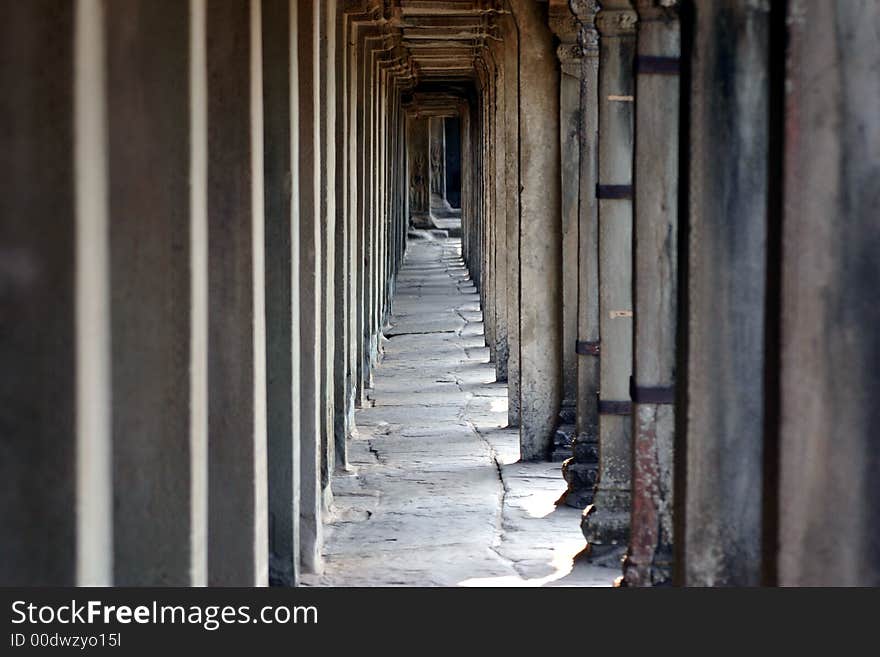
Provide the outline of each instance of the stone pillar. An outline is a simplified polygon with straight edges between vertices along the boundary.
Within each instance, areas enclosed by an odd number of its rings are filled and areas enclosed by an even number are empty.
[[[367,155],[369,151],[368,130],[369,113],[367,107],[369,99],[368,67],[371,39],[367,37],[376,29],[371,26],[358,27],[355,43],[353,64],[356,77],[354,84],[354,122],[356,126],[355,155],[356,170],[353,184],[357,192],[355,208],[357,238],[354,257],[357,269],[356,336],[356,400],[359,406],[364,402],[369,381],[369,331],[368,327],[369,307],[369,250],[369,170],[367,164]]]
[[[346,165],[347,204],[346,215],[349,238],[348,257],[349,261],[348,332],[347,365],[350,377],[348,390],[347,421],[351,429],[355,427],[354,412],[359,403],[359,394],[361,387],[361,361],[362,333],[360,329],[362,314],[362,279],[363,275],[362,232],[360,208],[363,201],[360,181],[362,134],[359,117],[362,111],[359,100],[360,70],[360,48],[362,43],[361,14],[350,15],[345,13],[346,35],[343,42],[345,48],[346,120],[346,153],[343,159]]]
[[[633,434],[632,506],[629,550],[624,565],[624,581],[630,586],[646,586],[670,583],[673,556],[672,493],[676,348],[677,275],[679,96],[679,68],[680,36],[677,8],[654,0],[637,0],[638,40],[636,62],[634,208],[634,350],[632,398]]]
[[[3,432],[0,474],[3,488],[0,511],[4,527],[0,541],[0,576],[7,586],[112,585],[112,509],[110,432],[109,307],[107,247],[106,145],[104,137],[104,87],[103,15],[100,2],[0,2],[0,80],[3,90],[0,118],[4,127],[0,142],[0,316],[0,357],[5,375],[0,383]]]
[[[122,586],[142,586],[203,584],[207,552],[204,537],[207,521],[203,505],[194,513],[194,480],[204,481],[206,474],[205,454],[194,448],[190,419],[194,411],[191,395],[191,280],[190,133],[190,8],[188,3],[137,1],[106,4],[107,120],[109,179],[113,459],[114,481],[114,584]],[[193,371],[193,377],[205,377],[204,368]]]
[[[789,4],[789,52],[787,80],[781,327],[780,521],[778,582],[790,586],[880,586],[880,454],[877,443],[877,428],[880,424],[880,372],[877,367],[880,350],[880,308],[875,301],[879,269],[880,226],[878,222],[880,162],[880,77],[880,54],[876,46],[880,14],[879,3],[829,3],[818,0],[799,0]]]
[[[519,127],[521,192],[520,197],[520,235],[521,331],[521,414],[520,437],[521,457],[525,460],[545,459],[549,456],[562,398],[561,347],[561,273],[559,265],[561,254],[559,120],[559,83],[555,50],[545,11],[536,3],[526,0],[512,0],[511,5],[518,21],[520,32],[520,106]]]
[[[382,349],[382,342],[381,338],[386,318],[386,297],[387,285],[386,268],[388,207],[387,202],[387,135],[388,121],[387,110],[388,98],[387,93],[388,33],[384,32],[382,47],[376,54],[375,61],[375,145],[375,162],[374,175],[376,180],[375,191],[376,225],[376,280],[375,298],[376,308],[376,323],[374,329],[375,340],[377,344],[377,354],[374,365],[378,365],[378,359]]]
[[[268,554],[265,401],[265,287],[263,215],[263,142],[260,7],[256,0],[208,4],[206,22],[208,82],[207,94],[208,128],[208,265],[209,325],[208,329],[209,531],[208,583],[212,585],[264,586],[268,579]]]
[[[494,171],[494,147],[495,141],[493,117],[496,93],[494,63],[484,50],[478,61],[478,68],[481,87],[481,122],[483,126],[481,133],[481,158],[480,169],[481,187],[480,191],[481,207],[482,247],[480,265],[481,278],[480,299],[483,312],[483,323],[484,343],[489,349],[489,361],[495,362],[495,253],[494,210],[495,202],[492,175]]]
[[[446,198],[446,174],[445,119],[441,116],[434,116],[429,119],[429,145],[428,160],[430,175],[430,203],[431,211],[442,214],[452,211]]]
[[[599,125],[599,179],[596,189],[599,219],[599,325],[601,341],[599,419],[599,477],[593,502],[584,512],[582,528],[593,555],[623,550],[628,536],[630,503],[631,453],[632,448],[629,391],[629,381],[632,369],[632,224],[633,70],[636,16],[628,0],[602,2],[602,8],[596,15],[595,24],[600,36],[599,89],[598,117]]]
[[[471,238],[471,217],[470,217],[472,178],[471,113],[470,104],[468,103],[462,106],[461,115],[462,150],[461,154],[462,188],[461,206],[462,210],[462,245],[461,250],[463,262],[469,270],[469,258]]]
[[[332,504],[331,479],[336,464],[334,419],[335,397],[333,379],[336,323],[335,302],[335,261],[336,181],[335,177],[336,83],[334,62],[336,34],[336,0],[326,0],[316,4],[318,37],[316,54],[318,61],[313,82],[317,88],[318,99],[316,122],[319,146],[317,151],[320,185],[320,202],[316,208],[320,222],[321,238],[321,288],[320,303],[322,320],[320,413],[321,431],[321,490],[323,511],[327,512]]]
[[[508,278],[509,260],[516,257],[510,253],[507,243],[507,216],[508,194],[514,194],[516,190],[507,188],[506,169],[509,145],[507,141],[507,104],[506,79],[514,73],[505,70],[504,58],[506,47],[504,41],[492,41],[493,56],[497,61],[496,95],[493,116],[494,133],[495,137],[494,146],[493,190],[495,198],[493,230],[496,247],[494,271],[495,281],[495,341],[494,345],[496,380],[503,382],[508,382],[509,343],[508,338],[509,315],[508,310]]]
[[[300,457],[299,251],[298,195],[299,187],[296,142],[293,120],[298,107],[298,90],[293,82],[298,68],[295,45],[296,27],[296,11],[291,11],[291,0],[263,0],[263,95],[265,112],[264,169],[265,207],[267,370],[267,409],[270,584],[289,586],[297,584],[299,573]]]
[[[318,87],[315,83],[319,34],[316,30],[315,7],[311,0],[297,0],[297,44],[299,105],[298,109],[299,201],[300,251],[299,255],[300,385],[300,438],[301,488],[300,545],[302,568],[309,573],[322,571],[321,549],[323,540],[321,468],[321,387],[323,320],[321,313],[322,273],[321,265],[322,239],[320,212],[320,135],[317,114],[319,106]]]
[[[364,367],[365,386],[372,389],[374,369],[379,357],[379,319],[378,296],[379,285],[378,276],[378,238],[379,208],[378,177],[376,173],[378,165],[378,91],[376,54],[381,48],[385,37],[377,30],[376,35],[367,39],[365,55],[366,78],[365,83],[365,188],[366,192],[365,207],[365,266],[366,274],[364,299],[365,313],[364,338],[365,342]]]
[[[559,136],[561,153],[562,281],[562,406],[559,417],[560,425],[554,437],[553,460],[563,461],[572,456],[572,444],[575,433],[577,386],[578,295],[579,289],[578,271],[579,251],[579,197],[581,102],[582,49],[578,44],[578,21],[569,7],[568,0],[556,0],[550,4],[550,26],[560,42],[556,52],[560,65],[560,132]]]
[[[576,425],[571,459],[563,464],[563,475],[568,485],[564,498],[565,504],[582,509],[592,502],[598,473],[598,410],[600,345],[599,340],[599,274],[598,259],[599,241],[598,202],[596,198],[598,131],[598,75],[599,53],[598,36],[594,23],[596,8],[595,0],[582,0],[572,3],[578,22],[578,46],[581,51],[578,180],[578,242],[577,339],[575,346],[577,361]]]
[[[507,145],[504,164],[506,198],[504,226],[506,237],[507,265],[506,275],[508,360],[507,365],[508,397],[508,425],[517,428],[521,423],[520,366],[520,269],[519,265],[520,215],[519,102],[519,39],[515,20],[511,15],[501,16],[499,23],[503,37],[505,115],[504,120],[504,137]],[[463,148],[462,159],[462,188],[465,184]]]
[[[690,91],[689,233],[686,398],[686,499],[676,501],[676,512],[684,519],[682,583],[689,585],[757,585],[761,582],[764,406],[764,344],[767,259],[766,255],[768,188],[768,5],[747,0],[707,0],[696,7]]]
[[[414,228],[429,228],[433,225],[430,220],[430,172],[428,136],[428,119],[417,114],[410,113],[407,117],[407,166],[409,221]]]
[[[490,303],[486,304],[484,311],[488,321],[484,317],[485,335],[489,349],[490,361],[497,365],[499,358],[498,350],[500,326],[502,319],[499,315],[499,296],[505,294],[503,287],[505,277],[499,275],[501,269],[498,255],[505,247],[504,242],[498,243],[499,233],[498,228],[502,215],[498,207],[503,205],[503,196],[497,193],[500,186],[497,175],[499,171],[498,161],[503,158],[503,147],[499,147],[502,124],[498,121],[498,110],[502,80],[499,64],[492,49],[486,48],[490,65],[491,83],[491,103],[487,109],[487,118],[490,130],[487,142],[486,183],[486,194],[488,199],[489,215],[488,236],[490,244],[489,259],[489,267],[490,279],[489,296]],[[507,321],[505,312],[503,321]]]
[[[348,169],[350,165],[348,151],[349,109],[348,104],[349,92],[346,50],[348,34],[345,25],[343,3],[335,3],[335,12],[327,18],[335,24],[334,49],[329,52],[330,58],[328,65],[333,68],[335,80],[333,99],[336,119],[331,125],[335,150],[335,182],[333,193],[335,198],[334,309],[336,327],[333,354],[333,387],[334,409],[333,420],[335,448],[335,468],[343,472],[348,471],[348,436],[352,433],[354,422],[354,400],[351,391],[352,378],[350,364],[350,347],[353,333],[351,320],[354,307],[352,296],[352,255],[351,226],[349,208],[349,184]]]

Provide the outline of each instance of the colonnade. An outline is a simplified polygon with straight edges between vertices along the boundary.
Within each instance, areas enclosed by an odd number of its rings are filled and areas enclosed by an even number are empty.
[[[321,570],[322,521],[332,502],[331,476],[347,468],[346,438],[379,356],[381,335],[405,243],[401,65],[373,24],[374,14],[344,13],[336,2],[272,0],[63,1],[3,2],[2,77],[5,90],[2,225],[3,259],[3,519],[2,579],[6,584],[227,585],[294,584],[301,570]]]
[[[477,69],[477,129],[484,145],[472,154],[482,205],[465,214],[465,257],[482,295],[488,341],[500,377],[508,373],[512,424],[520,427],[522,459],[562,458],[568,490],[562,502],[582,509],[587,556],[610,563],[623,556],[622,585],[862,584],[879,581],[875,564],[878,530],[871,511],[880,493],[868,419],[880,383],[864,357],[875,347],[865,283],[876,278],[877,198],[858,182],[878,165],[877,119],[864,103],[879,90],[868,71],[878,57],[839,43],[845,33],[858,42],[880,19],[878,4],[787,3],[551,0],[544,9],[537,3],[505,3]],[[821,489],[834,490],[834,498],[809,507]],[[518,66],[499,64],[518,43]],[[827,54],[828,70],[814,71],[818,51]],[[846,535],[860,547],[833,548]],[[520,190],[511,204],[511,170]],[[518,40],[504,25],[512,13]],[[511,149],[520,155],[512,168],[507,156]],[[856,148],[847,142],[857,134],[864,138]]]
[[[486,341],[498,380],[508,384],[510,426],[519,427],[522,460],[559,460],[568,489],[561,502],[584,510],[582,528],[590,559],[623,560],[620,583],[630,585],[877,584],[880,580],[880,456],[873,435],[880,393],[877,286],[880,274],[877,178],[880,172],[879,2],[675,0],[394,0],[1,0],[0,207],[1,516],[0,577],[5,584],[294,585],[302,572],[321,572],[324,521],[333,505],[333,476],[350,472],[346,447],[373,379],[408,233],[448,210],[444,121],[460,124],[462,254],[482,301]]]

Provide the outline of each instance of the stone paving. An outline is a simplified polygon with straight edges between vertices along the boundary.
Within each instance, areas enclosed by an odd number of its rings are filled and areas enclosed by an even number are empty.
[[[584,546],[577,510],[553,504],[566,488],[557,463],[518,463],[518,431],[505,428],[507,413],[507,384],[497,384],[484,340],[479,297],[460,259],[460,240],[423,233],[410,241],[405,265],[399,276],[390,326],[383,341],[383,356],[369,394],[370,404],[356,413],[357,433],[350,442],[352,473],[333,477],[334,505],[326,529],[324,574],[303,576],[305,586],[609,586],[621,571],[572,559]]]

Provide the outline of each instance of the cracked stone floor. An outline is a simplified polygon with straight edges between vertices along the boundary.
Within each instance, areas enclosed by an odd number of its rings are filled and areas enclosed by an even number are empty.
[[[460,240],[421,233],[422,239],[411,239],[405,264],[399,275],[390,326],[383,341],[383,356],[369,394],[370,403],[356,413],[357,433],[349,444],[352,473],[333,477],[334,505],[325,531],[325,573],[304,577],[304,584],[315,586],[609,586],[620,571],[572,559],[584,546],[578,510],[553,504],[566,488],[557,463],[519,463],[517,430],[505,429],[507,414],[507,384],[497,384],[484,340],[479,297],[462,264]]]

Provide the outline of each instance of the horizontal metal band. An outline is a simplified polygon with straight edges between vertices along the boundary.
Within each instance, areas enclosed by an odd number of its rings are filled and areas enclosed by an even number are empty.
[[[636,57],[636,72],[642,74],[677,75],[680,73],[680,59],[676,57],[650,56],[640,55]]]
[[[600,356],[600,341],[576,341],[576,353],[580,355]]]
[[[598,401],[598,413],[606,415],[615,415],[626,416],[631,415],[631,401],[604,400],[600,399]]]
[[[636,386],[634,382],[634,378],[630,376],[630,396],[633,402],[639,404],[675,404],[675,386]]]
[[[596,199],[622,199],[627,200],[632,199],[633,191],[632,185],[605,185],[597,184],[596,189]]]

